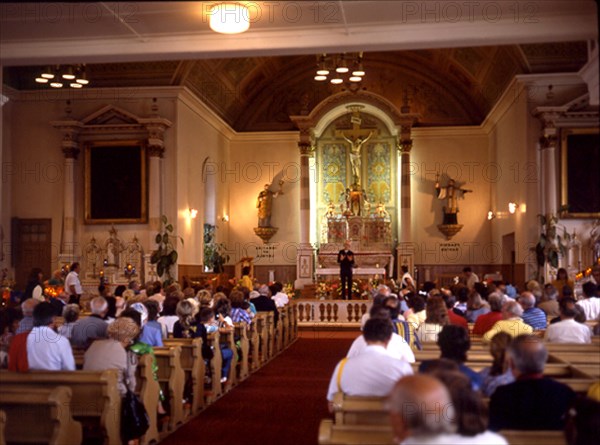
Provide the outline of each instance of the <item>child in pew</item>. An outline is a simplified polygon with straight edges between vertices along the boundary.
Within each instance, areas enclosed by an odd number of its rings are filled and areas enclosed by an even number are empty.
[[[139,356],[149,354],[152,356],[152,372],[154,380],[158,382],[158,365],[154,353],[153,348],[145,343],[139,341],[139,337],[136,337],[130,346],[130,350]],[[142,320],[142,313],[132,306],[122,312],[119,318],[127,317],[133,320],[137,324],[141,332]],[[158,412],[159,416],[165,416],[167,413],[163,404],[165,400],[165,396],[160,388],[159,395]]]
[[[207,331],[215,332],[215,328],[222,333],[229,333],[233,331],[233,323],[228,315],[219,314],[219,319],[218,321],[213,310],[209,308],[206,308],[201,311],[200,320]],[[233,352],[227,345],[221,342],[220,347],[222,358],[221,383],[225,383],[227,381],[231,364],[233,357]],[[221,310],[228,313],[230,306],[229,304],[221,306]]]
[[[196,306],[188,300],[182,300],[177,305],[176,311],[178,318],[173,327],[173,334],[174,338],[202,338],[202,355],[206,365],[205,385],[210,385],[212,374],[212,370],[208,362],[213,358],[214,353],[208,343],[207,336],[207,331],[214,332],[218,331],[218,326],[208,327],[204,323],[204,318],[209,319],[212,317],[214,320],[214,312],[209,308],[204,308],[198,317]],[[210,313],[210,317],[206,315],[207,311]]]

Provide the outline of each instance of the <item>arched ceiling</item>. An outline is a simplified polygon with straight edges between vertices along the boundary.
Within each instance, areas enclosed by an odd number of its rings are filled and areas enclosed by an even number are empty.
[[[412,112],[421,114],[418,126],[456,126],[481,124],[514,76],[518,74],[577,71],[587,62],[587,46],[585,42],[566,42],[554,44],[537,44],[377,52],[366,52],[363,59],[366,75],[358,88],[383,96],[400,108],[407,99]],[[172,61],[92,64],[87,66],[93,88],[148,86],[187,86],[236,131],[274,131],[295,130],[289,115],[306,114],[327,96],[351,87],[347,85],[334,86],[326,82],[316,82],[313,78],[316,66],[316,55],[303,55]],[[41,67],[6,67],[3,81],[17,90],[40,88],[32,80]]]

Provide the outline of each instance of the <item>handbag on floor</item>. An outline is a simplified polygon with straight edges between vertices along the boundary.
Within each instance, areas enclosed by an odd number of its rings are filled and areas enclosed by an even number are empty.
[[[139,438],[145,434],[149,427],[149,418],[145,406],[136,394],[130,390],[127,370],[124,374],[125,383],[127,390],[127,394],[122,398],[121,415],[121,435],[124,441],[126,442],[130,440]]]

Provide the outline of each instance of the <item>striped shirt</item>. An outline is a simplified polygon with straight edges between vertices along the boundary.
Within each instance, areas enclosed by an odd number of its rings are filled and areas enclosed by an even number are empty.
[[[547,323],[547,317],[544,311],[538,308],[533,307],[525,310],[522,316],[523,321],[527,324],[533,327],[534,330],[541,330],[546,329]]]

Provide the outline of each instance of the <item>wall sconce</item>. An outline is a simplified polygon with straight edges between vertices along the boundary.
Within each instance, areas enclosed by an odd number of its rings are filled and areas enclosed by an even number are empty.
[[[198,211],[198,210],[193,208],[189,208],[188,211],[191,219],[195,219],[197,217]]]
[[[490,221],[496,218],[496,214],[491,210],[487,212],[487,220]]]
[[[225,214],[224,214],[221,219],[221,221],[226,223],[229,222],[229,215]]]
[[[518,204],[514,202],[509,202],[508,207],[509,213],[512,214],[516,213],[517,209],[519,209],[521,213],[525,213],[526,211],[526,204]]]

